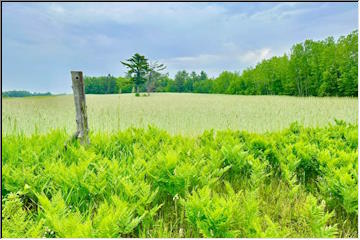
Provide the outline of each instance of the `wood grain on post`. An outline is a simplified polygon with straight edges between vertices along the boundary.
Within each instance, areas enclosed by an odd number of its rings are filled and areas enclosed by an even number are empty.
[[[76,112],[77,131],[74,136],[75,138],[79,138],[82,145],[87,145],[90,143],[88,133],[89,132],[88,125],[87,111],[86,107],[85,92],[83,79],[83,75],[81,71],[71,71],[72,83],[73,92]]]

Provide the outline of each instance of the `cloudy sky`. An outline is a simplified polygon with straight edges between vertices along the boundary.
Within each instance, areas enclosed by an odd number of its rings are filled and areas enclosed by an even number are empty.
[[[166,65],[171,77],[179,70],[196,71],[204,70],[211,76],[215,76],[224,70],[239,71],[254,65],[261,60],[276,55],[281,55],[288,52],[293,44],[309,39],[319,40],[331,36],[337,37],[345,35],[358,28],[357,3],[2,3],[2,45],[3,49],[2,62],[2,82],[3,90],[21,89],[30,91],[71,92],[70,70],[82,70],[84,74],[94,76],[110,74],[117,76],[124,75],[126,69],[119,63],[137,52],[146,56],[151,60],[158,60]]]

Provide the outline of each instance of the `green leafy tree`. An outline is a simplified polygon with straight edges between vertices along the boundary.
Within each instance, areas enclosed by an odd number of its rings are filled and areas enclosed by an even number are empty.
[[[133,85],[131,80],[129,79],[131,78],[122,77],[118,77],[117,80],[116,85],[117,83],[118,89],[118,93],[131,93],[132,91],[132,85]]]
[[[109,74],[106,76],[92,77],[84,76],[85,92],[88,94],[111,94],[118,93],[119,89],[118,90],[117,79],[113,76]]]
[[[175,76],[175,81],[176,91],[179,92],[184,92],[185,88],[185,83],[188,78],[189,80],[189,74],[184,70],[180,71],[178,71]]]

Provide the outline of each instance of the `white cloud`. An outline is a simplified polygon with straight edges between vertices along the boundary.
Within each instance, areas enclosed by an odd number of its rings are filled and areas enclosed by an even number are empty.
[[[239,56],[238,55],[238,60],[241,62],[246,64],[253,65],[265,59],[272,58],[270,57],[275,56],[270,48],[262,48],[264,49],[252,50],[248,51],[243,54]]]
[[[189,71],[196,71],[205,70],[213,73],[214,76],[218,74],[225,69],[230,70],[239,71],[247,67],[252,66],[262,61],[262,60],[270,58],[277,54],[270,48],[265,48],[253,50],[245,51],[240,51],[236,45],[230,44],[231,48],[236,50],[232,52],[221,53],[217,54],[203,54],[191,56],[184,56],[166,59],[162,59],[159,61],[167,65],[172,75],[174,75],[176,71],[181,69],[185,69]],[[216,69],[218,71],[210,71]]]
[[[186,56],[178,57],[167,59],[163,59],[163,61],[169,64],[174,64],[187,66],[193,64],[197,64],[201,65],[215,63],[223,58],[224,57],[220,55],[208,54],[199,54],[201,55],[193,56]]]
[[[74,23],[78,24],[81,22],[104,22],[109,21],[121,24],[152,24],[160,25],[167,24],[171,21],[180,25],[191,18],[191,21],[195,23],[199,21],[201,22],[208,19],[226,14],[226,9],[219,5],[196,4],[192,3],[134,3],[126,2],[100,3],[53,3],[48,6],[47,11],[50,13],[66,13],[68,18],[63,18],[57,14],[51,16],[54,18],[65,23]]]
[[[313,10],[313,6],[312,8],[311,5],[305,5],[301,3],[288,2],[290,3],[282,2],[284,3],[279,3],[276,5],[270,8],[266,9],[262,11],[259,11],[252,15],[251,16],[252,19],[257,20],[269,21],[272,20],[280,20],[302,14],[307,12]],[[306,7],[309,6],[311,7]]]

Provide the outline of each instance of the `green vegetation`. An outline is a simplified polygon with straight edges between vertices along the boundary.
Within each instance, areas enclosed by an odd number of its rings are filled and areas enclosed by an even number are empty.
[[[158,72],[152,75],[151,90],[157,92],[179,92],[212,93],[247,95],[281,95],[304,96],[357,96],[358,86],[358,31],[356,30],[346,36],[340,37],[336,42],[333,37],[329,37],[324,40],[320,41],[307,40],[303,43],[295,44],[291,49],[290,54],[270,58],[259,63],[254,67],[250,67],[241,73],[224,71],[216,79],[209,79],[206,73],[202,71],[198,74],[194,72],[190,74],[184,70],[178,72],[172,80],[168,74],[161,74]],[[128,77],[111,78],[111,80],[107,77],[85,77],[86,92],[99,94],[108,93],[130,93],[135,79]],[[147,66],[145,57],[143,60],[144,67],[139,79],[136,84],[138,91],[145,91],[148,85],[144,85]]]
[[[151,127],[147,130],[131,128],[122,132],[91,134],[91,146],[84,148],[74,141],[64,148],[64,143],[70,136],[64,131],[54,131],[44,135],[34,134],[30,136],[13,134],[2,137],[2,231],[4,237],[294,237],[357,237],[358,221],[358,174],[358,127],[337,120],[336,124],[320,128],[305,128],[297,123],[280,132],[262,134],[234,131],[207,131],[197,137],[171,136],[167,132]]]
[[[12,91],[8,91],[2,92],[2,97],[22,97],[39,96],[50,96],[53,95],[49,92],[45,93],[40,93],[32,92],[34,93],[27,91],[20,91],[14,90]]]
[[[146,82],[146,74],[150,71],[149,66],[148,59],[147,59],[143,56],[137,53],[125,62],[120,62],[129,69],[127,74],[130,78],[131,83],[136,87],[136,93],[139,94],[139,86],[144,83]]]
[[[252,132],[276,131],[288,127],[292,122],[297,121],[305,126],[324,126],[336,119],[340,119],[353,124],[357,123],[358,115],[358,98],[345,98],[326,97],[322,98],[310,97],[264,96],[246,96],[206,94],[153,93],[150,97],[135,97],[129,94],[111,95],[87,95],[86,98],[88,110],[90,131],[97,132],[110,132],[127,129],[132,126],[143,128],[150,124],[167,131],[171,134],[197,135],[208,129],[220,130],[224,129],[245,130]],[[13,98],[3,99],[2,120],[3,134],[10,134],[22,132],[26,134],[39,133],[45,133],[54,128],[66,129],[69,134],[75,132],[75,113],[73,96],[32,97],[17,99]]]
[[[94,77],[89,77],[85,76],[84,78],[85,92],[88,94],[110,94],[119,93],[119,88],[118,86],[119,82],[122,78],[117,79],[109,74],[108,76]],[[131,85],[130,88],[129,92],[131,92]]]

